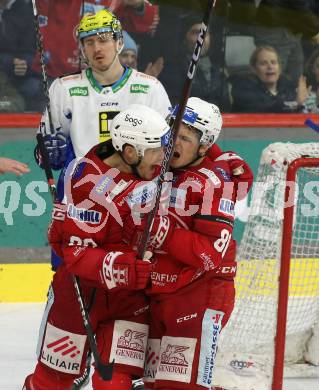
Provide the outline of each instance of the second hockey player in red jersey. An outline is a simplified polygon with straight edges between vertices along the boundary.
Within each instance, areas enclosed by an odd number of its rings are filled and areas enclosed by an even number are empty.
[[[228,320],[233,309],[235,295],[234,282],[236,271],[236,243],[232,236],[234,221],[234,207],[237,196],[242,197],[242,192],[238,194],[240,181],[247,178],[246,189],[250,187],[252,179],[251,171],[247,164],[233,153],[218,154],[214,163],[207,155],[210,148],[216,141],[222,128],[222,119],[218,107],[197,98],[190,98],[178,133],[171,165],[173,177],[167,213],[161,204],[160,209],[161,215],[157,215],[152,226],[150,248],[155,252],[151,276],[152,283],[149,293],[151,297],[151,323],[145,370],[146,388],[163,390],[182,389],[199,390],[205,388],[211,389],[213,381],[213,370],[219,335]],[[145,227],[145,217],[140,226],[136,226],[130,217],[124,227],[126,240],[132,244],[138,243],[142,231]]]

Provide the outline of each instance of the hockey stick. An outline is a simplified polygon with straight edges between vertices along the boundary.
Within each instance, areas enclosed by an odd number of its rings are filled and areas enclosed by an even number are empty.
[[[215,6],[216,0],[208,0],[206,10],[204,14],[202,24],[197,39],[184,84],[177,114],[170,131],[170,136],[168,144],[166,148],[157,183],[157,187],[154,206],[148,215],[146,227],[143,232],[138,250],[138,258],[143,259],[149,243],[151,227],[159,206],[162,188],[164,181],[164,177],[169,169],[169,163],[172,156],[177,133],[181,123],[190,93],[192,83],[200,56],[201,51],[207,31],[212,8]]]
[[[81,289],[79,282],[78,277],[72,276],[75,290],[77,298],[80,308],[84,326],[86,330],[90,348],[94,358],[97,371],[103,380],[111,380],[112,377],[114,361],[109,364],[105,364],[101,361],[92,327],[90,323],[88,311],[85,307]],[[37,34],[37,45],[39,50],[43,81],[44,91],[47,99],[50,128],[51,134],[53,129],[53,125],[50,107],[50,103],[46,73],[44,59],[43,38],[39,26],[39,19],[37,10],[35,0],[32,0],[33,10],[35,23]],[[42,157],[42,161],[53,202],[56,202],[57,198],[57,193],[48,154],[44,142],[42,133],[41,132],[37,134],[37,140]]]

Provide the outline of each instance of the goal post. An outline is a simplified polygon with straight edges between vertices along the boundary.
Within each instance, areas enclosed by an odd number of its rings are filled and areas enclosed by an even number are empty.
[[[235,282],[236,288],[236,301],[233,313],[221,335],[214,373],[214,385],[228,390],[282,390],[283,372],[287,376],[319,376],[319,185],[319,143],[296,144],[286,143],[276,143],[268,146],[263,152],[253,190],[249,215],[237,253],[238,271]]]
[[[287,311],[288,311],[289,289],[290,262],[292,249],[293,235],[293,226],[295,202],[289,203],[289,199],[296,199],[296,190],[295,185],[297,182],[297,174],[300,169],[313,168],[319,169],[319,158],[301,157],[290,162],[287,169],[285,193],[285,203],[282,235],[281,258],[280,264],[279,287],[278,297],[277,320],[275,343],[275,349],[273,373],[272,390],[282,390],[283,383],[284,361],[286,337]]]

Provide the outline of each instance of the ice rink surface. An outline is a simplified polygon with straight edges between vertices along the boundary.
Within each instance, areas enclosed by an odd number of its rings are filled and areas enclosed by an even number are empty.
[[[0,390],[21,390],[25,376],[33,371],[36,359],[35,353],[37,340],[37,335],[42,315],[44,304],[40,303],[33,303],[31,304],[0,304]],[[319,378],[316,379],[297,379],[285,380],[284,390],[319,390]],[[85,389],[92,390],[92,388],[89,384]]]

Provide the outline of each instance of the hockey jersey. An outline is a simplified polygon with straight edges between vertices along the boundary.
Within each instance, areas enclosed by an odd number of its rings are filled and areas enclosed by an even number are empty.
[[[161,83],[156,78],[126,67],[121,79],[111,86],[101,86],[93,76],[91,67],[80,73],[63,77],[55,80],[50,88],[50,97],[53,126],[56,131],[62,131],[65,135],[70,137],[74,151],[76,157],[82,157],[94,146],[99,143],[110,139],[110,128],[112,120],[118,113],[133,103],[144,104],[154,109],[166,118],[169,111],[170,102],[165,90]],[[50,129],[47,111],[42,118],[42,128]]]
[[[229,166],[226,161],[213,162],[206,157],[200,165],[176,171],[174,177],[170,196],[168,212],[171,222],[175,222],[176,227],[164,250],[155,253],[151,277],[153,282],[149,293],[166,293],[175,291],[187,285],[201,277],[205,278],[220,277],[232,280],[236,273],[236,264],[235,259],[236,243],[232,236],[235,215],[234,211],[236,195],[236,186],[232,180]]]
[[[131,174],[121,172],[117,169],[109,166],[103,161],[110,151],[114,151],[109,141],[93,148],[77,165],[72,177],[66,183],[66,190],[68,202],[66,205],[56,205],[53,210],[51,223],[49,227],[48,236],[49,242],[54,251],[63,258],[64,264],[70,272],[83,278],[93,286],[105,288],[104,281],[100,276],[103,268],[103,260],[108,252],[112,251],[131,252],[131,248],[122,243],[122,225],[131,211],[127,200],[131,191],[139,185],[140,180]]]

